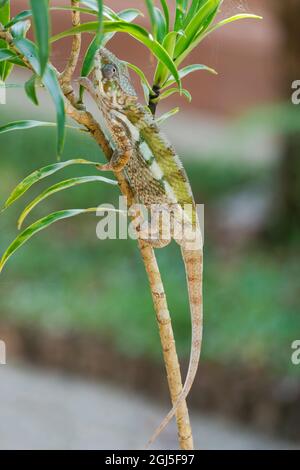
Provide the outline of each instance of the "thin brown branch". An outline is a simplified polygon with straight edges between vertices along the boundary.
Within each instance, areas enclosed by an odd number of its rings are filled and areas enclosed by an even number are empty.
[[[33,69],[26,57],[24,57],[14,45],[13,42],[13,38],[10,32],[5,30],[2,24],[0,22],[0,39],[2,39],[6,41],[10,48],[23,62],[29,70],[33,71]]]
[[[60,76],[60,80],[61,86],[63,92],[73,104],[77,103],[73,87],[72,86],[71,81],[77,65],[80,53],[81,47],[81,33],[73,35],[72,45],[69,59],[64,71]],[[75,27],[80,25],[80,12],[76,10],[72,10],[72,26]],[[79,0],[71,0],[72,7],[79,7]]]
[[[160,273],[153,248],[140,239],[139,246],[147,273],[149,281],[157,319],[162,347],[168,382],[172,403],[173,405],[181,393],[182,389],[182,382],[180,369],[170,315],[165,292]],[[193,440],[192,433],[186,401],[183,401],[178,407],[176,414],[179,444],[181,449],[188,450],[193,450]]]

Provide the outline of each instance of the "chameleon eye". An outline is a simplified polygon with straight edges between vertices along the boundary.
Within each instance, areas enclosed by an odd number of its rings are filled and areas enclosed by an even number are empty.
[[[111,79],[116,75],[117,71],[117,69],[115,65],[113,64],[105,64],[102,68],[102,74],[105,79]]]

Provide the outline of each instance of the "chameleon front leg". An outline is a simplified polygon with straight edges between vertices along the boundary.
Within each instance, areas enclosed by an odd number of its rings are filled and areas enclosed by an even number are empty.
[[[118,172],[122,171],[125,167],[129,160],[132,156],[134,149],[131,138],[127,134],[125,129],[123,123],[119,122],[112,114],[110,121],[110,130],[114,140],[116,146],[116,150],[114,151],[110,161],[106,164],[97,166],[98,169],[102,171],[114,171]],[[79,84],[83,86],[87,90],[94,100],[98,106],[100,110],[102,109],[101,102],[101,94],[100,89],[94,86],[91,80],[86,77],[81,77],[79,80]]]

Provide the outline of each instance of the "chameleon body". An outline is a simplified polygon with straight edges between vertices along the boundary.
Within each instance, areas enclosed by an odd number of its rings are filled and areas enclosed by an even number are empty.
[[[146,238],[145,234],[148,224],[141,224],[137,229],[140,237],[144,238],[155,247],[166,246],[173,237],[180,245],[186,271],[192,326],[192,342],[189,366],[186,379],[181,393],[173,403],[173,407],[152,436],[150,443],[154,440],[175,414],[178,406],[187,396],[193,383],[199,362],[202,336],[202,240],[195,205],[187,176],[175,151],[162,134],[149,109],[138,103],[136,93],[131,84],[126,65],[106,49],[102,48],[96,53],[94,66],[90,79],[82,78],[79,81],[90,93],[100,109],[105,124],[115,148],[112,158],[108,164],[101,166],[102,170],[122,171],[127,179],[134,194],[135,200],[147,208],[160,207],[170,215],[171,227],[170,234],[164,237],[162,223],[158,224],[157,232],[150,238]],[[185,230],[183,235],[176,230],[185,222]]]

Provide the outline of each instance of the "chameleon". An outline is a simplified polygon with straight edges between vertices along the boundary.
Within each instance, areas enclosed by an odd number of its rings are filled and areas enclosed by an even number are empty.
[[[188,395],[193,383],[199,363],[202,339],[202,292],[203,246],[199,222],[189,180],[179,158],[174,149],[162,133],[154,117],[148,107],[139,103],[137,94],[131,82],[126,63],[118,59],[113,53],[102,47],[96,53],[90,77],[80,77],[79,82],[89,93],[97,105],[101,113],[104,127],[113,145],[114,151],[109,163],[98,166],[100,170],[107,171],[122,172],[130,186],[136,202],[151,210],[151,220],[156,218],[155,229],[149,231],[150,222],[138,217],[135,224],[138,236],[155,248],[161,248],[169,244],[173,238],[180,245],[186,273],[191,315],[192,334],[190,358],[187,375],[181,392],[174,402],[172,408],[151,437],[149,444],[159,435],[176,413],[178,406]],[[169,230],[164,230],[162,214],[169,216],[170,225]]]

